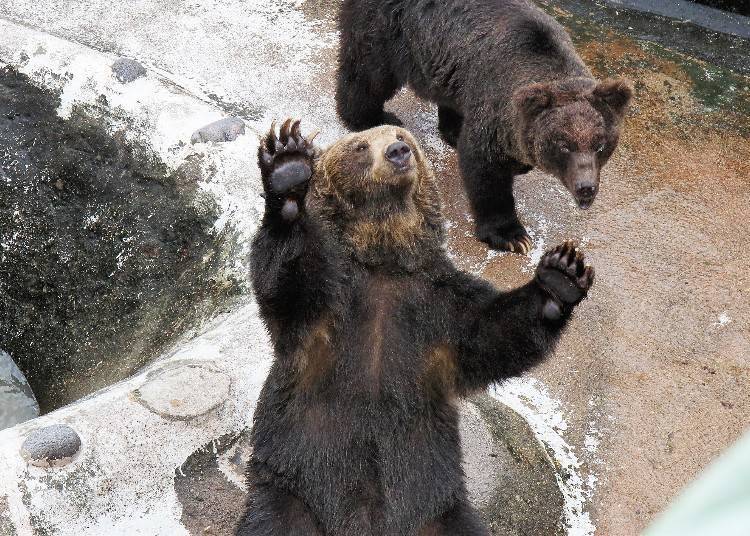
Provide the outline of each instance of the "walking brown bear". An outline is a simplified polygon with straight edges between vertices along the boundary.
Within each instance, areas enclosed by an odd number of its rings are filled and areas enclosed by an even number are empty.
[[[265,215],[253,243],[251,261],[253,289],[274,346],[274,361],[258,402],[252,434],[253,454],[248,468],[249,504],[236,533],[243,536],[281,536],[488,535],[468,498],[462,470],[456,399],[529,369],[550,354],[576,304],[585,297],[595,275],[572,244],[560,245],[542,257],[533,282],[504,293],[487,282],[455,269],[444,248],[443,223],[434,177],[416,140],[403,128],[387,126],[345,136],[322,153],[300,134],[299,122],[286,121],[277,136],[273,127],[261,144],[259,160],[265,193]]]
[[[596,81],[574,49],[569,36],[556,21],[527,0],[344,0],[340,15],[340,40],[337,100],[338,115],[350,129],[361,130],[385,123],[401,124],[396,117],[383,111],[383,104],[407,83],[419,96],[438,104],[439,129],[446,142],[457,148],[460,168],[475,220],[477,237],[493,248],[528,253],[532,241],[517,217],[512,190],[515,177],[537,167],[558,177],[583,209],[590,207],[599,189],[599,172],[618,144],[620,124],[631,96],[630,86],[622,80]]]

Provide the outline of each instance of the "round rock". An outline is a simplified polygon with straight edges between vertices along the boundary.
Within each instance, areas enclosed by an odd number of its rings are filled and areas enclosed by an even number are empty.
[[[220,142],[233,141],[240,135],[245,134],[245,125],[243,120],[237,117],[228,117],[209,124],[195,131],[191,136],[191,143]]]
[[[128,83],[146,75],[146,69],[138,61],[125,58],[120,58],[113,63],[111,67],[115,77],[122,83]]]
[[[158,372],[145,384],[134,392],[135,399],[153,412],[167,418],[178,420],[187,420],[205,414],[221,405],[229,396],[231,382],[229,376],[223,373],[215,371],[196,365],[183,365],[173,368],[169,368]]]
[[[64,424],[58,424],[37,429],[30,433],[22,445],[21,454],[30,464],[39,467],[61,467],[70,463],[80,451],[82,441],[76,431]]]

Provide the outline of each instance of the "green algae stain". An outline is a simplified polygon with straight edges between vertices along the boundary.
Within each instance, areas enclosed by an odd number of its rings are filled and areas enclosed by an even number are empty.
[[[651,40],[634,38],[620,30],[602,23],[601,19],[583,17],[579,9],[577,13],[544,3],[540,6],[560,22],[570,34],[574,43],[579,50],[590,47],[597,47],[604,51],[589,59],[588,63],[593,72],[603,77],[628,75],[637,86],[639,72],[658,72],[665,62],[672,63],[688,82],[691,96],[700,108],[694,110],[696,115],[708,114],[714,116],[708,121],[718,128],[734,130],[743,133],[750,132],[750,78],[725,67],[700,60]],[[652,32],[672,32],[668,23],[650,19]],[[714,46],[708,39],[705,47]],[[653,25],[664,25],[663,29]]]

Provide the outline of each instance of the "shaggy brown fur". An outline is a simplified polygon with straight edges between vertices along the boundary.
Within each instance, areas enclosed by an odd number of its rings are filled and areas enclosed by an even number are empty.
[[[385,127],[347,136],[322,153],[301,136],[298,123],[285,122],[278,137],[272,130],[261,145],[259,157],[266,198],[266,214],[252,245],[252,281],[262,317],[268,326],[274,348],[274,362],[258,401],[252,434],[253,454],[248,470],[249,497],[246,513],[237,531],[241,536],[463,536],[489,535],[468,499],[462,471],[456,398],[524,371],[549,355],[575,305],[584,297],[593,280],[593,270],[584,266],[582,255],[567,243],[544,255],[534,281],[509,292],[500,292],[488,283],[455,269],[444,250],[443,222],[433,176],[419,145],[404,128]]]
[[[425,260],[424,250],[441,250],[444,237],[439,195],[432,170],[428,164],[421,148],[410,132],[400,127],[386,126],[358,133],[349,134],[325,151],[317,154],[315,167],[316,171],[310,182],[311,190],[306,202],[308,210],[320,216],[351,248],[359,260],[373,266],[387,266],[394,262],[411,271],[419,269]],[[409,173],[394,175],[391,164],[382,156],[387,146],[398,141],[403,141],[412,148],[414,164]]]
[[[569,36],[558,23],[528,0],[344,0],[341,10],[338,83],[336,96],[338,113],[348,127],[357,130],[384,123],[399,123],[398,119],[383,110],[383,106],[401,86],[409,85],[419,96],[438,104],[438,127],[445,141],[457,148],[462,175],[475,219],[477,236],[492,247],[527,253],[532,243],[516,214],[512,188],[515,177],[537,167],[558,177],[583,209],[591,205],[599,188],[599,172],[618,143],[620,123],[632,91],[623,80],[596,81],[575,51]]]

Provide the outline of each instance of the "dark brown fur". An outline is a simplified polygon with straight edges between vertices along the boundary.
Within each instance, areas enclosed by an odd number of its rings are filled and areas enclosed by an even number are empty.
[[[408,85],[421,97],[438,104],[439,129],[445,140],[458,149],[461,171],[475,218],[478,237],[492,247],[526,253],[532,243],[516,214],[512,188],[514,177],[537,167],[558,177],[583,208],[588,208],[598,191],[600,170],[617,145],[621,120],[631,95],[631,88],[622,80],[596,81],[575,51],[572,42],[560,24],[527,0],[345,0],[341,10],[337,109],[342,120],[354,131],[399,120],[383,111],[383,105],[401,86]]]
[[[241,536],[331,536],[430,535],[434,536],[489,535],[468,499],[462,470],[456,398],[526,370],[549,355],[574,305],[584,297],[594,275],[571,245],[561,246],[543,257],[536,280],[510,292],[501,292],[485,282],[455,269],[444,251],[443,220],[431,170],[414,138],[402,128],[385,127],[347,136],[324,152],[314,152],[295,126],[285,123],[279,135],[269,133],[258,154],[266,196],[266,214],[253,243],[252,276],[256,298],[274,345],[274,362],[258,401],[252,434],[253,454],[248,470],[248,509],[237,530]],[[409,158],[394,161],[394,151]]]

